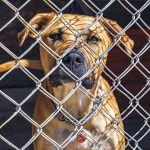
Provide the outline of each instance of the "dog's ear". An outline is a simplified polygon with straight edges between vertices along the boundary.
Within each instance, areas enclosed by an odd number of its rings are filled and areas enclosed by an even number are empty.
[[[51,13],[42,13],[38,14],[30,20],[29,25],[35,30],[39,33],[46,28],[49,23],[55,18],[56,14],[53,12]],[[36,35],[31,31],[32,30],[28,28],[30,27],[25,27],[19,34],[18,32],[18,36],[19,46],[22,46],[25,40],[28,36],[31,36],[32,38],[36,38]]]
[[[100,24],[101,22],[107,30],[108,30],[109,34],[113,37],[122,32],[122,28],[119,26],[117,22],[109,19],[104,18],[106,19],[101,18],[103,19],[100,20]],[[134,45],[134,41],[129,37],[125,34],[127,33],[123,33],[121,36],[121,41],[125,44],[124,46],[129,55],[133,54],[132,53],[132,51],[131,51]],[[118,42],[118,44],[121,44],[121,42]],[[112,35],[110,33],[111,31]]]

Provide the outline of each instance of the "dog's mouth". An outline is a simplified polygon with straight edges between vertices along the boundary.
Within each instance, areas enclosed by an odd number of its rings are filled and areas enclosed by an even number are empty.
[[[50,82],[53,87],[61,86],[66,83],[69,83],[76,82],[71,75],[67,75],[66,73],[62,73],[64,72],[60,70],[62,69],[57,69],[56,71],[52,73],[49,77]],[[94,86],[95,82],[95,79],[91,79],[88,77],[87,77],[83,79],[82,82],[82,86],[86,88],[86,89],[90,89]]]

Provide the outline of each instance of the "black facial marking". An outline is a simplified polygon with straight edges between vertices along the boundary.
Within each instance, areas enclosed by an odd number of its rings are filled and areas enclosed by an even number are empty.
[[[88,66],[83,54],[78,50],[76,49],[66,55],[63,59],[62,63],[75,75],[79,78],[83,76],[87,71],[88,70]],[[55,87],[60,86],[58,85],[63,85],[63,83],[75,82],[75,80],[73,80],[75,77],[68,72],[66,74],[67,70],[65,72],[62,68],[61,70],[62,65],[61,67],[59,67],[49,76],[49,80],[50,80],[52,86]],[[91,89],[95,83],[95,80],[91,79],[88,77],[86,77],[86,78],[82,80],[82,86],[83,86],[87,89]],[[68,75],[70,74],[70,76]]]
[[[95,82],[95,80],[93,79],[85,78],[82,83],[82,86],[86,88],[86,89],[90,89],[94,86]]]
[[[49,79],[52,86],[55,87],[60,86],[64,83],[75,82],[71,77],[58,74],[54,74],[50,76]],[[94,85],[95,84],[95,80],[93,79],[91,79],[87,77],[88,78],[83,79],[82,82],[82,86],[87,89],[91,89]]]

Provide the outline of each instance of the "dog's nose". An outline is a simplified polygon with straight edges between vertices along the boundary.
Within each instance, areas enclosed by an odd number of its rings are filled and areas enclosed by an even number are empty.
[[[74,53],[74,51],[69,53],[63,58],[62,62],[63,60],[63,64],[77,76],[80,77],[84,74],[85,74],[85,73],[87,69],[87,64],[85,58],[84,60],[84,55],[79,51],[75,51]]]
[[[83,58],[80,54],[75,52],[72,52],[68,54],[63,58],[63,63],[68,66],[72,69],[75,67],[82,65],[84,63]]]

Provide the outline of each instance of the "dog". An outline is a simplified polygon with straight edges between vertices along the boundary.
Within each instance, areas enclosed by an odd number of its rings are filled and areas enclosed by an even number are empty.
[[[64,14],[60,17],[53,12],[51,13],[41,13],[33,17],[29,23],[30,26],[23,29],[18,35],[19,46],[22,46],[28,36],[34,39],[38,38],[40,36],[43,42],[45,43],[49,50],[40,42],[40,56],[43,69],[47,77],[43,84],[44,89],[52,96],[51,98],[42,92],[40,92],[36,100],[34,111],[33,118],[40,125],[39,129],[33,126],[33,135],[36,137],[34,141],[34,150],[52,150],[56,149],[75,150],[87,150],[91,149],[114,150],[125,150],[125,137],[123,123],[121,117],[119,108],[115,97],[108,83],[102,75],[107,59],[107,54],[106,50],[112,45],[114,38],[118,37],[118,32],[120,36],[117,44],[121,46],[120,39],[124,44],[124,46],[128,55],[132,54],[131,50],[134,44],[134,41],[122,32],[122,28],[115,21],[104,18],[99,18],[95,23],[95,18],[87,16],[75,14]],[[60,64],[53,72],[49,73],[59,62],[56,61],[60,59]],[[22,61],[22,65],[26,64],[25,66],[30,68],[30,64],[33,64],[33,62],[27,64],[26,61]],[[99,60],[99,64],[89,73],[88,73],[96,63],[96,60]],[[35,64],[31,68],[38,68]],[[57,114],[53,113],[58,109]],[[95,113],[93,108],[97,109]],[[72,89],[75,91],[71,93]],[[69,113],[71,116],[67,117]],[[66,100],[64,98],[68,96]]]

